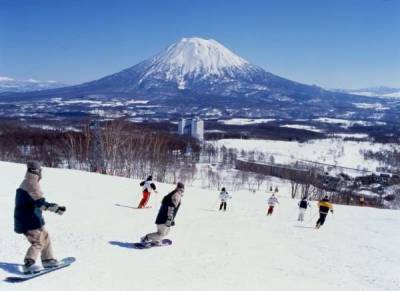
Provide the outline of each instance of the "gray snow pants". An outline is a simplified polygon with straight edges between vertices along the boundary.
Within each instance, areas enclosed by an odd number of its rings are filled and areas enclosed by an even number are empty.
[[[157,230],[156,232],[147,234],[147,237],[152,241],[159,241],[169,233],[170,229],[170,227],[169,227],[164,224],[157,224]]]
[[[302,221],[304,220],[304,216],[306,209],[304,208],[300,208],[299,211],[298,221]]]

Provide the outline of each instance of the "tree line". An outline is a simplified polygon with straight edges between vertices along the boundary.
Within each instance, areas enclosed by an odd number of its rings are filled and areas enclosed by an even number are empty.
[[[89,122],[82,125],[79,131],[48,130],[29,126],[27,124],[13,121],[2,121],[0,127],[0,159],[4,161],[19,162],[23,163],[29,160],[37,160],[42,162],[44,166],[68,168],[141,179],[150,174],[160,182],[174,182],[178,180],[185,181],[195,174],[195,165],[198,160],[200,145],[193,139],[166,132],[161,132],[122,120],[98,122],[98,128],[93,127]]]

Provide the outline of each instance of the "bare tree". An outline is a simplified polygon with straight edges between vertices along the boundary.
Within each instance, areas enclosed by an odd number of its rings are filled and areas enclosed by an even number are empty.
[[[254,178],[256,182],[257,186],[257,190],[260,190],[261,185],[263,184],[266,178],[266,176],[261,174],[256,174]]]

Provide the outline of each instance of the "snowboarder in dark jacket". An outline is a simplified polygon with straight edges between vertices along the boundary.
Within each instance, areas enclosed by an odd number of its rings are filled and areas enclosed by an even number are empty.
[[[298,221],[304,221],[304,216],[305,212],[309,206],[310,208],[311,206],[309,202],[308,202],[306,197],[304,197],[298,204],[299,208],[299,212]]]
[[[35,263],[40,254],[43,267],[48,268],[59,266],[59,262],[54,258],[50,238],[46,229],[44,228],[45,222],[42,215],[43,210],[54,212],[61,215],[65,212],[66,208],[46,201],[40,187],[39,182],[42,176],[42,170],[39,162],[33,161],[27,163],[27,171],[25,178],[20,186],[16,191],[14,215],[14,229],[16,233],[24,234],[31,245],[28,250],[25,256],[23,269],[24,273],[32,273],[41,269]]]
[[[328,196],[325,196],[318,204],[319,208],[319,212],[320,216],[316,224],[316,229],[318,229],[324,224],[327,214],[328,216],[329,210],[332,214],[333,212],[333,208],[332,204],[331,204]]]
[[[170,232],[170,227],[175,225],[174,219],[180,207],[181,203],[181,199],[183,195],[184,191],[184,183],[178,182],[176,187],[173,191],[166,195],[163,199],[155,222],[157,226],[157,231],[153,233],[150,233],[141,238],[141,243],[148,243],[152,242],[154,243],[159,244],[162,238],[166,236]]]
[[[143,187],[142,192],[142,198],[138,206],[138,208],[142,208],[146,207],[148,201],[153,190],[157,193],[155,184],[153,183],[152,182],[152,176],[148,176],[148,178],[144,181],[142,181],[139,185]]]

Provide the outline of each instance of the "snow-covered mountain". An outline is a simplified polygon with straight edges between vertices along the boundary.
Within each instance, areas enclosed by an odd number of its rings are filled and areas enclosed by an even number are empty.
[[[153,57],[122,71],[91,82],[65,88],[47,91],[41,93],[17,95],[20,97],[29,97],[34,94],[36,98],[42,97],[94,95],[133,96],[144,96],[148,98],[162,100],[166,98],[170,101],[177,98],[179,102],[196,101],[201,99],[226,97],[233,98],[237,97],[246,98],[270,98],[278,100],[287,100],[291,98],[300,99],[327,98],[343,97],[341,93],[333,93],[315,86],[310,86],[291,81],[272,74],[236,55],[231,51],[216,41],[193,37],[195,38],[184,38],[170,46]]]
[[[189,113],[203,116],[210,112],[218,112],[218,116],[254,117],[307,118],[312,118],[316,116],[345,117],[350,116],[356,119],[374,118],[389,120],[398,120],[396,104],[388,106],[384,104],[378,108],[387,108],[385,112],[376,112],[380,115],[375,115],[377,106],[371,104],[388,102],[386,100],[372,97],[352,95],[346,93],[329,91],[314,85],[306,85],[277,76],[243,59],[215,40],[195,37],[184,38],[152,57],[124,70],[97,80],[78,85],[36,92],[12,93],[0,93],[1,102],[32,101],[48,102],[54,112],[65,112],[66,108],[56,108],[48,101],[58,97],[64,100],[76,99],[96,101],[119,100],[146,100],[149,106],[156,106],[157,112],[150,112],[156,117],[182,116]],[[87,108],[74,106],[68,111],[83,115],[88,114]],[[6,107],[3,111],[10,115],[10,107]],[[358,107],[360,103],[368,105],[362,108]]]
[[[237,70],[246,72],[249,65],[247,61],[236,55],[213,39],[207,40],[199,38],[184,38],[179,42],[175,43],[159,54],[154,57],[150,62],[144,78],[148,77],[153,74],[165,74],[167,79],[174,80],[178,82],[190,76],[193,78],[198,77],[203,78],[212,75],[216,76],[233,75]]]
[[[352,94],[357,95],[374,97],[389,98],[400,98],[400,88],[394,88],[382,86],[378,86],[380,87],[372,87],[360,89],[338,89],[334,91]]]
[[[169,101],[174,98],[178,98],[180,102],[187,102],[193,96],[195,101],[208,96],[214,98],[227,97],[231,98],[240,97],[246,98],[269,97],[280,99],[285,98],[289,95],[296,94],[300,97],[311,98],[328,94],[333,95],[319,87],[305,85],[288,80],[272,74],[236,55],[231,51],[213,39],[207,40],[195,37],[196,38],[184,38],[170,46],[155,56],[121,72],[75,87],[75,90],[90,90],[97,93],[105,92],[142,94],[152,98],[168,97]]]
[[[39,81],[34,79],[22,80],[18,80],[8,77],[0,76],[0,92],[20,92],[37,91],[57,88],[64,87],[68,85],[53,81]]]

